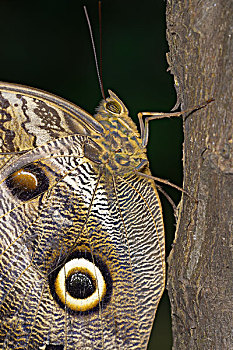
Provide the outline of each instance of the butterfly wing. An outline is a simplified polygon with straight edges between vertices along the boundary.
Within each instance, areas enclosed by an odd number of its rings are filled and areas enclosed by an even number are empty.
[[[156,310],[164,288],[165,261],[164,256],[164,231],[163,222],[161,214],[161,204],[153,181],[148,181],[133,174],[121,176],[112,176],[112,182],[108,181],[111,187],[108,188],[108,202],[110,203],[111,223],[109,232],[118,252],[119,270],[121,273],[121,279],[119,282],[119,287],[116,291],[117,296],[114,299],[115,314],[118,315],[116,323],[124,322],[118,326],[121,330],[119,337],[123,342],[117,346],[121,349],[129,348],[124,339],[124,334],[128,334],[128,339],[137,339],[138,343],[135,343],[135,349],[146,349],[148,342]],[[136,334],[129,336],[133,329]],[[116,272],[119,278],[119,271]]]
[[[0,82],[0,112],[1,116],[0,125],[0,153],[3,153],[0,159],[0,167],[4,165],[7,160],[12,156],[44,144],[52,140],[69,135],[78,133],[84,135],[89,135],[94,132],[97,133],[103,133],[103,127],[91,115],[82,109],[65,100],[43,91],[19,85]],[[12,154],[4,154],[9,152]]]
[[[4,102],[2,119],[8,118],[8,122],[3,123],[2,131],[4,146],[9,152],[28,151],[21,154],[10,154],[11,159],[4,160],[0,175],[0,192],[1,204],[0,221],[1,243],[0,268],[1,274],[0,305],[0,343],[2,349],[122,349],[146,349],[154,316],[164,285],[164,241],[160,202],[153,182],[133,175],[116,175],[103,167],[98,161],[99,147],[91,137],[103,132],[102,126],[92,116],[63,100],[43,92],[28,88],[7,85],[7,93],[5,86],[0,89]],[[20,112],[14,111],[20,104]],[[7,130],[14,130],[10,134]]]

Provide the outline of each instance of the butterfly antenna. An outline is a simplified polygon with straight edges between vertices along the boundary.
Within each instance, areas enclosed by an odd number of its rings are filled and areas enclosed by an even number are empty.
[[[99,69],[98,62],[97,58],[95,45],[92,30],[91,25],[87,11],[86,6],[84,6],[84,10],[86,18],[88,25],[90,36],[91,39],[93,52],[96,66],[97,73],[99,84],[103,99],[105,99],[105,96],[102,82]]]
[[[103,58],[102,51],[103,53],[102,46],[102,7],[101,9],[102,4],[100,0],[98,3],[99,21],[99,31],[100,47],[100,54],[99,58],[100,74],[101,84],[103,88],[103,73],[102,75],[103,69]]]

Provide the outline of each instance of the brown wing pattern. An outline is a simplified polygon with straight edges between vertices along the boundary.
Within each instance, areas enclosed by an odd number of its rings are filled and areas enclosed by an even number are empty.
[[[80,108],[70,103],[51,94],[35,89],[13,84],[5,83],[0,83],[0,153],[6,153],[11,152],[11,155],[3,154],[0,159],[0,166],[3,166],[5,163],[15,152],[26,151],[58,138],[74,134],[89,135],[94,132],[99,133],[103,132],[103,128],[91,115]]]
[[[93,118],[80,109],[51,95],[22,87],[17,91],[6,92],[4,85],[1,89],[2,113],[2,152],[17,152],[3,156],[0,177],[0,284],[0,345],[2,349],[68,349],[106,350],[127,349],[146,349],[156,309],[164,287],[164,233],[160,201],[153,181],[138,177],[131,171],[111,171],[109,163],[104,164],[105,154],[103,150],[105,146],[97,144],[98,135],[105,138],[105,128]],[[24,149],[25,153],[16,153]]]

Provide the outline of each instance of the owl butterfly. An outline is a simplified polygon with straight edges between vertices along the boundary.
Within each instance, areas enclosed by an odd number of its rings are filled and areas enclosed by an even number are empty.
[[[140,119],[143,136],[140,135],[123,102],[110,90],[108,98],[101,102],[94,117],[80,108],[51,94],[32,88],[0,82],[0,110],[1,116],[0,137],[0,199],[0,237],[1,241],[0,264],[0,339],[1,349],[110,349],[146,349],[157,306],[164,288],[165,274],[164,245],[164,230],[160,200],[153,180],[145,176],[150,175],[146,151],[148,131]]]

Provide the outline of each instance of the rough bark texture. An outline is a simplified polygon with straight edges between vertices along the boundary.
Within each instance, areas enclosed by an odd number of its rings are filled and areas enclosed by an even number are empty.
[[[233,117],[233,83],[232,79],[233,61],[233,39],[231,28],[233,21],[233,0],[189,0],[167,0],[167,36],[170,48],[168,59],[175,81],[179,101],[183,109],[196,105],[212,97],[216,100],[203,109],[194,113],[187,118],[184,124],[184,187],[197,201],[191,200],[185,196],[182,201],[175,242],[169,258],[168,287],[172,310],[173,338],[173,349],[197,349],[220,350],[233,348],[232,329],[232,245],[233,211],[232,205],[233,191]]]

